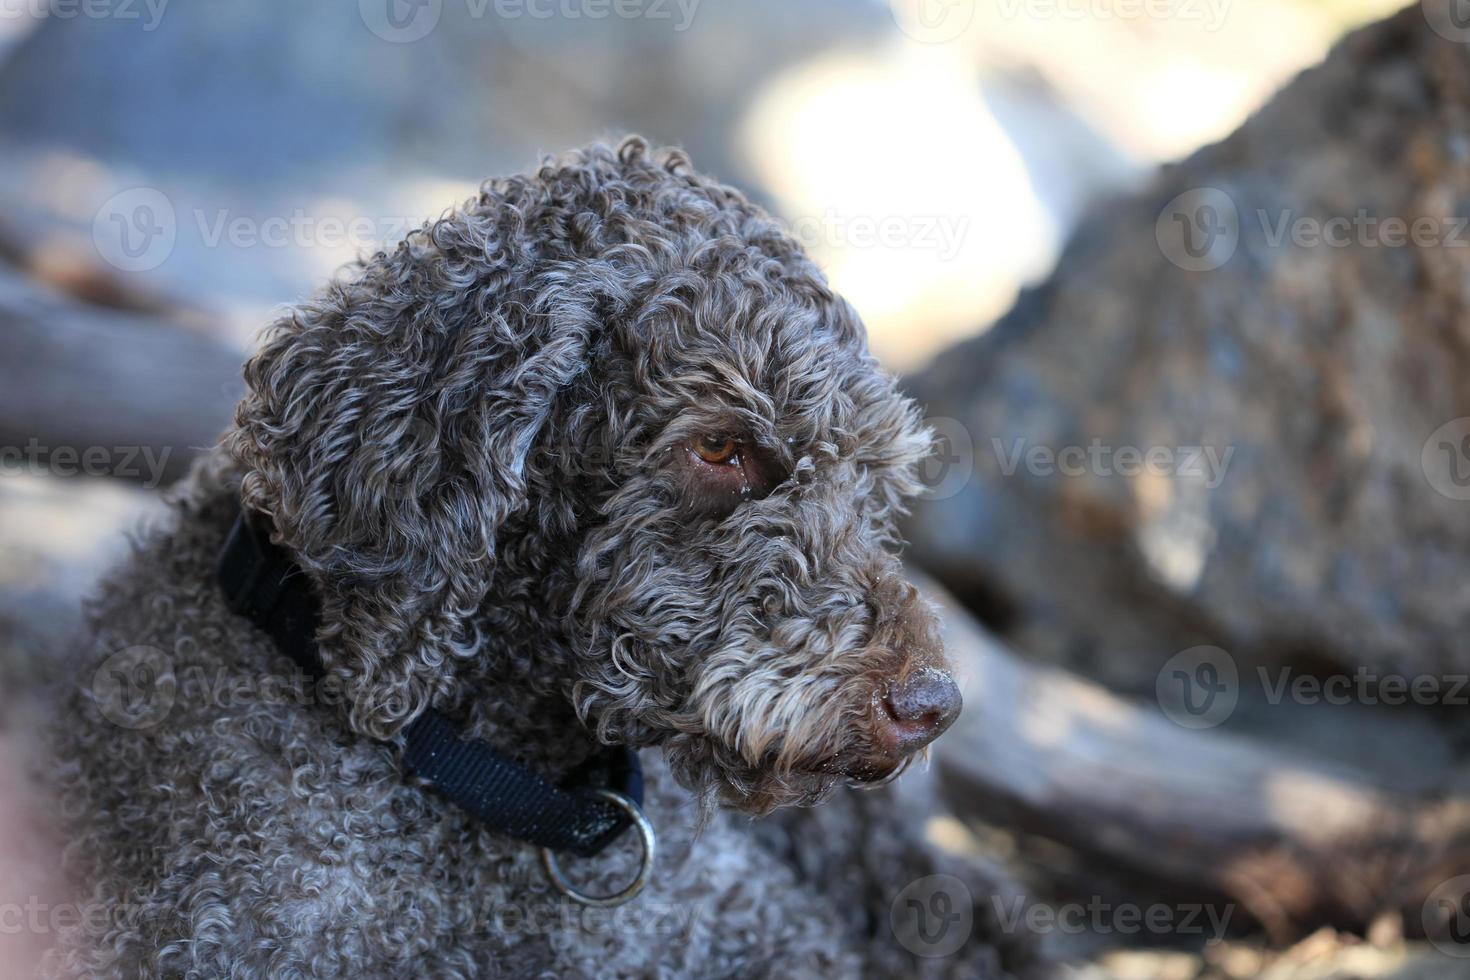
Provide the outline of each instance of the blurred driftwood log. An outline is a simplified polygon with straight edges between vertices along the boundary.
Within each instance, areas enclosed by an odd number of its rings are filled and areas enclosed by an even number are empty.
[[[49,465],[61,472],[90,472],[142,481],[160,476],[165,483],[179,477],[195,453],[212,445],[222,431],[243,388],[240,370],[244,354],[202,331],[159,315],[90,302],[37,282],[15,266],[0,262],[0,362],[12,366],[0,388],[0,444],[12,457],[20,452],[26,465]]]
[[[1470,31],[1455,41],[1449,1],[1431,0],[1348,37],[1322,66],[1305,73],[1231,137],[1164,171],[1146,192],[1099,208],[1080,226],[1052,276],[986,334],[942,354],[908,385],[950,440],[954,466],[910,524],[911,554],[1021,656],[988,645],[961,724],[939,751],[960,811],[1066,845],[1091,864],[1139,883],[1134,900],[1155,887],[1229,896],[1281,937],[1325,923],[1363,929],[1379,912],[1404,910],[1413,924],[1425,895],[1444,879],[1470,871],[1470,793],[1462,761],[1467,708],[1448,699],[1470,667],[1470,486],[1470,200]],[[1224,648],[1237,670],[1237,711],[1219,728],[1192,731],[1167,720],[1152,703],[1158,674],[1173,655],[1202,643]],[[1280,679],[1363,676],[1435,680],[1439,698],[1390,709],[1357,696],[1352,704],[1312,704],[1270,687]]]
[[[990,636],[953,601],[931,588],[945,610],[946,640],[964,682],[966,712],[934,750],[946,795],[960,813],[1066,846],[1085,865],[1124,882],[1129,900],[1146,904],[1145,896],[1166,893],[1196,901],[1233,902],[1243,910],[1234,924],[1260,923],[1277,941],[1288,941],[1326,923],[1361,929],[1386,910],[1416,912],[1438,884],[1470,867],[1470,784],[1444,754],[1433,733],[1413,730],[1390,734],[1394,747],[1419,768],[1414,788],[1373,767],[1325,758],[1292,741],[1289,721],[1276,739],[1179,727],[1153,705],[1132,701],[1064,670],[1029,663]]]

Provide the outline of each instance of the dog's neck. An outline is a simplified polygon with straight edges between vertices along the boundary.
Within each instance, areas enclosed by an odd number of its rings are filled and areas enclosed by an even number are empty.
[[[482,649],[460,667],[457,697],[450,711],[472,737],[482,738],[503,753],[555,780],[579,765],[599,748],[595,735],[575,714],[568,681],[575,661],[571,640],[558,629],[548,611],[569,603],[575,575],[566,557],[576,552],[567,542],[540,539],[534,548],[523,547],[518,537],[525,530],[512,520],[502,543],[507,564],[500,569],[499,578],[535,584],[504,595],[492,587],[480,614],[484,622]]]
[[[465,735],[484,740],[499,752],[556,782],[584,761],[598,749],[594,734],[581,723],[568,699],[559,693],[540,691],[514,668],[528,653],[491,650],[486,670],[478,671],[473,682],[467,683],[459,707],[449,713],[462,724]]]
[[[461,663],[454,694],[450,702],[431,706],[447,716],[465,737],[482,740],[501,755],[530,768],[554,782],[584,762],[599,749],[593,734],[577,719],[567,692],[548,689],[547,678],[559,675],[556,666],[571,662],[566,640],[547,633],[543,617],[547,591],[537,591],[535,600],[524,598],[518,603],[495,604],[493,599],[483,612],[487,625],[482,651]],[[237,478],[226,468],[222,487],[209,485],[220,478],[213,472],[202,472],[204,491],[198,499],[210,515],[209,520],[222,528],[233,522],[239,511]],[[534,637],[535,648],[520,648],[515,637]]]

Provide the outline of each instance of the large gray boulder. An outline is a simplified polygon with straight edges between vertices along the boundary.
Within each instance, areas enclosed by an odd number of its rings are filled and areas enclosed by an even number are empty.
[[[1073,666],[1126,690],[1152,694],[1160,666],[1185,648],[1209,643],[1228,650],[1248,696],[1262,665],[1310,672],[1436,674],[1470,671],[1470,573],[1470,73],[1470,27],[1459,27],[1450,3],[1431,0],[1346,38],[1323,65],[1305,73],[1231,137],[1164,171],[1145,193],[1101,207],[1079,228],[1049,282],[1030,292],[991,331],[940,356],[909,384],[957,450],[949,470],[936,470],[937,498],[922,505],[910,527],[916,557],[1012,644],[1030,656]]]

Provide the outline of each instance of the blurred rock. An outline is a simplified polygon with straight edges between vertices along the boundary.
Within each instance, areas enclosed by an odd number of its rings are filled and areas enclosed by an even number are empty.
[[[1094,211],[1074,236],[1050,281],[1028,293],[990,333],[944,352],[909,385],[952,442],[952,466],[934,473],[939,498],[923,504],[910,525],[914,556],[1013,645],[1042,660],[1069,663],[1126,690],[1152,694],[1159,666],[1176,652],[1203,642],[1226,647],[1250,684],[1254,665],[1290,664],[1309,671],[1443,673],[1470,668],[1463,632],[1470,601],[1464,578],[1470,554],[1470,230],[1470,46],[1451,40],[1448,6],[1434,0],[1352,36],[1230,138],[1165,171],[1147,192]],[[1422,229],[1428,247],[1414,247],[1388,219]],[[1313,244],[1313,228],[1334,238]]]

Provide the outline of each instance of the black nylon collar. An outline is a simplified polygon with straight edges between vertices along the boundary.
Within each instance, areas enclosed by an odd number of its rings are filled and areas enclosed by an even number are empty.
[[[611,748],[575,773],[568,786],[554,785],[528,769],[501,756],[485,742],[462,737],[447,717],[428,709],[404,730],[403,767],[496,832],[541,847],[591,857],[619,836],[631,821],[620,809],[594,791],[598,785],[617,792],[641,807],[643,796],[642,772],[636,754],[625,747]],[[217,563],[217,580],[231,609],[263,630],[308,676],[320,677],[323,672],[315,638],[320,619],[319,605],[308,578],[244,511],[237,517]]]

